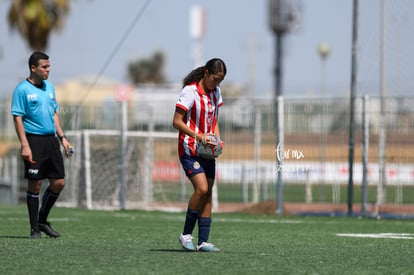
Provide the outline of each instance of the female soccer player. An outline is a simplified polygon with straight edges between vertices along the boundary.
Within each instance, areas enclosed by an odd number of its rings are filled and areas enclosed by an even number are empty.
[[[215,159],[207,159],[197,156],[196,151],[197,142],[212,147],[217,145],[208,139],[208,134],[214,134],[220,136],[219,126],[217,122],[218,116],[218,110],[223,104],[221,93],[219,86],[226,74],[226,65],[221,59],[213,58],[207,62],[205,66],[198,67],[192,71],[184,78],[182,91],[176,104],[176,108],[173,121],[173,125],[179,132],[178,152],[183,169],[193,185],[194,190],[189,202],[183,231],[179,238],[182,247],[186,250],[192,251],[215,252],[220,250],[216,246],[208,242],[211,224],[212,196],[212,190],[215,178]],[[198,244],[196,249],[193,243],[192,232],[198,220]]]

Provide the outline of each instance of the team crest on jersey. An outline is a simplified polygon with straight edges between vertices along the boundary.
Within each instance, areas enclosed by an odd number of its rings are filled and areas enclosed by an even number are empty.
[[[208,102],[208,106],[206,107],[208,107],[208,111],[211,112],[213,112],[214,109],[212,103],[210,102]]]
[[[195,169],[199,169],[200,167],[200,166],[199,162],[195,161],[197,162],[194,162],[193,167]]]
[[[207,107],[208,111],[207,122],[210,126],[212,124],[213,120],[214,107],[211,102],[208,102]]]

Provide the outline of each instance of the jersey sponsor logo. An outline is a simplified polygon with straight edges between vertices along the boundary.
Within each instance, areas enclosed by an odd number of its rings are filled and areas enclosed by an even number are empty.
[[[39,171],[39,169],[31,169],[31,167],[28,171],[29,174],[33,175],[37,175]]]
[[[28,94],[27,96],[27,100],[32,101],[37,99],[37,94]]]

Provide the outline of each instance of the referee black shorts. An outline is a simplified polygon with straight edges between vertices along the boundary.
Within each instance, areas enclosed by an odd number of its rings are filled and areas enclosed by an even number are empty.
[[[25,178],[32,180],[39,180],[48,178],[59,179],[64,178],[65,174],[63,158],[62,153],[60,150],[60,143],[55,135],[42,135],[26,134],[27,139],[29,143],[32,153],[32,160],[36,162],[33,164],[25,160],[24,162],[25,166]]]

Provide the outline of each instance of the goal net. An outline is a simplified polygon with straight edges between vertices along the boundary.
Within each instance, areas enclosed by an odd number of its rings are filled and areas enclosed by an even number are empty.
[[[140,208],[151,207],[155,204],[173,207],[172,202],[182,202],[186,201],[185,176],[181,169],[177,153],[177,133],[165,132],[135,132],[129,131],[125,132],[126,146],[121,151],[121,142],[122,136],[119,130],[84,130],[66,132],[76,151],[72,158],[66,160],[66,185],[59,200],[59,205],[71,207],[85,207],[89,209],[105,209],[134,208]]]

